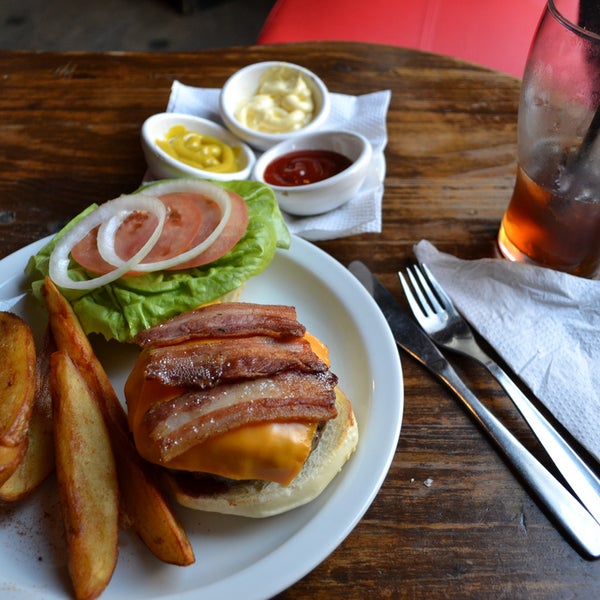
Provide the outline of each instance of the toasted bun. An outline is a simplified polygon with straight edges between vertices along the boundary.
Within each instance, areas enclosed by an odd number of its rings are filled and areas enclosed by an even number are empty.
[[[259,518],[270,516],[285,512],[309,502],[318,496],[333,479],[354,452],[358,442],[358,429],[351,403],[339,388],[336,388],[336,405],[339,415],[325,424],[318,444],[311,453],[298,476],[287,486],[272,482],[258,481],[247,481],[236,483],[225,489],[211,493],[191,493],[178,476],[167,475],[167,482],[176,500],[182,505],[192,509]]]
[[[240,300],[243,291],[245,287],[246,283],[244,282],[238,287],[223,295],[214,302],[236,302]]]

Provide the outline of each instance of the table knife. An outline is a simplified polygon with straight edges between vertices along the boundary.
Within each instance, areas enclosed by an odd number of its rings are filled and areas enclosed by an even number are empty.
[[[589,556],[596,558],[600,557],[600,526],[587,510],[578,501],[515,437],[481,402],[467,387],[447,360],[414,319],[399,304],[391,292],[378,280],[362,262],[354,261],[348,267],[350,271],[368,291],[378,305],[389,325],[398,346],[419,362],[451,389],[515,468],[574,543]]]

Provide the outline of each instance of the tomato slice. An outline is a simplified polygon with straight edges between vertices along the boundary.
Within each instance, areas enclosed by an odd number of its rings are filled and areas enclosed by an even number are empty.
[[[159,199],[167,206],[167,217],[164,228],[158,241],[142,262],[148,263],[166,259],[175,256],[188,249],[197,235],[202,223],[202,211],[191,194],[183,193],[172,193],[164,195]],[[156,216],[148,213],[135,213],[126,219],[119,229],[115,239],[115,250],[118,256],[126,260],[137,253],[152,233],[156,226],[157,220]]]
[[[221,209],[217,203],[200,194],[185,192],[164,194],[160,198],[168,208],[167,218],[160,238],[143,262],[149,263],[174,257],[197,245],[209,236],[221,219]],[[194,267],[215,261],[229,251],[244,236],[248,223],[248,213],[246,203],[238,194],[228,191],[232,201],[232,212],[227,225],[221,235],[207,250],[191,260],[171,268],[175,270]],[[151,214],[137,212],[127,217],[115,234],[115,251],[124,261],[130,258],[144,245],[156,227],[156,217]],[[115,268],[103,259],[97,249],[97,227],[73,247],[71,254],[73,259],[88,271],[98,274],[108,273]],[[127,275],[135,275],[140,273],[131,272]]]
[[[167,216],[160,239],[143,261],[150,262],[170,257],[182,252],[189,246],[198,233],[202,220],[202,214],[198,205],[190,194],[171,193],[160,198],[167,207]],[[148,239],[156,227],[156,215],[140,212],[134,212],[126,218],[117,231],[115,238],[115,251],[123,260],[127,260],[136,254]],[[76,262],[93,273],[102,274],[112,271],[115,267],[104,260],[99,253],[97,247],[97,237],[98,229],[97,227],[72,249],[71,255]]]
[[[72,258],[79,264],[87,270],[96,274],[104,274],[112,271],[116,268],[104,260],[99,253],[97,247],[97,237],[99,226],[89,232],[81,241],[72,248],[71,253]]]
[[[169,270],[176,270],[201,266],[217,260],[231,250],[243,236],[248,226],[248,210],[244,199],[234,192],[227,190],[232,202],[232,211],[227,225],[215,242],[206,250],[193,259]],[[214,229],[221,219],[221,210],[217,203],[201,195],[196,195],[195,199],[202,211],[203,217],[203,222],[197,235],[190,246],[190,248],[202,242]]]

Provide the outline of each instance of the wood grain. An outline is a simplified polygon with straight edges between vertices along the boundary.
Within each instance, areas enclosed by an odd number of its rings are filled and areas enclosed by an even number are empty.
[[[383,231],[317,244],[345,265],[358,258],[366,262],[401,300],[401,291],[395,275],[412,257],[412,246],[423,238],[462,258],[494,256],[496,231],[513,187],[516,165],[516,119],[520,82],[508,76],[440,56],[385,46],[330,42],[228,49],[190,54],[59,54],[0,52],[0,252],[0,258],[52,232],[91,202],[100,202],[135,189],[146,170],[139,142],[139,128],[146,117],[165,109],[173,80],[201,87],[220,87],[229,75],[245,64],[268,59],[286,59],[317,71],[333,92],[360,94],[385,89],[393,91],[388,116],[387,174],[383,207]],[[375,501],[357,527],[327,560],[279,597],[286,600],[305,598],[600,598],[600,565],[579,555],[561,535],[457,402],[406,355],[401,356],[405,381],[405,409],[400,442],[388,476]],[[501,391],[481,369],[460,361],[458,367],[483,400],[545,461],[537,446]]]

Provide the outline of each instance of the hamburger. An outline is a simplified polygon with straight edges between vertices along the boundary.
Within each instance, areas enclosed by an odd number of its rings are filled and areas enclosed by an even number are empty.
[[[297,321],[295,308],[286,306],[230,302],[209,305],[190,311],[138,334],[135,339],[142,349],[125,385],[129,424],[137,450],[147,460],[162,467],[168,486],[179,503],[189,508],[252,517],[266,517],[290,510],[314,499],[325,489],[353,453],[358,442],[358,429],[351,403],[339,387],[337,376],[331,371],[327,347]]]

